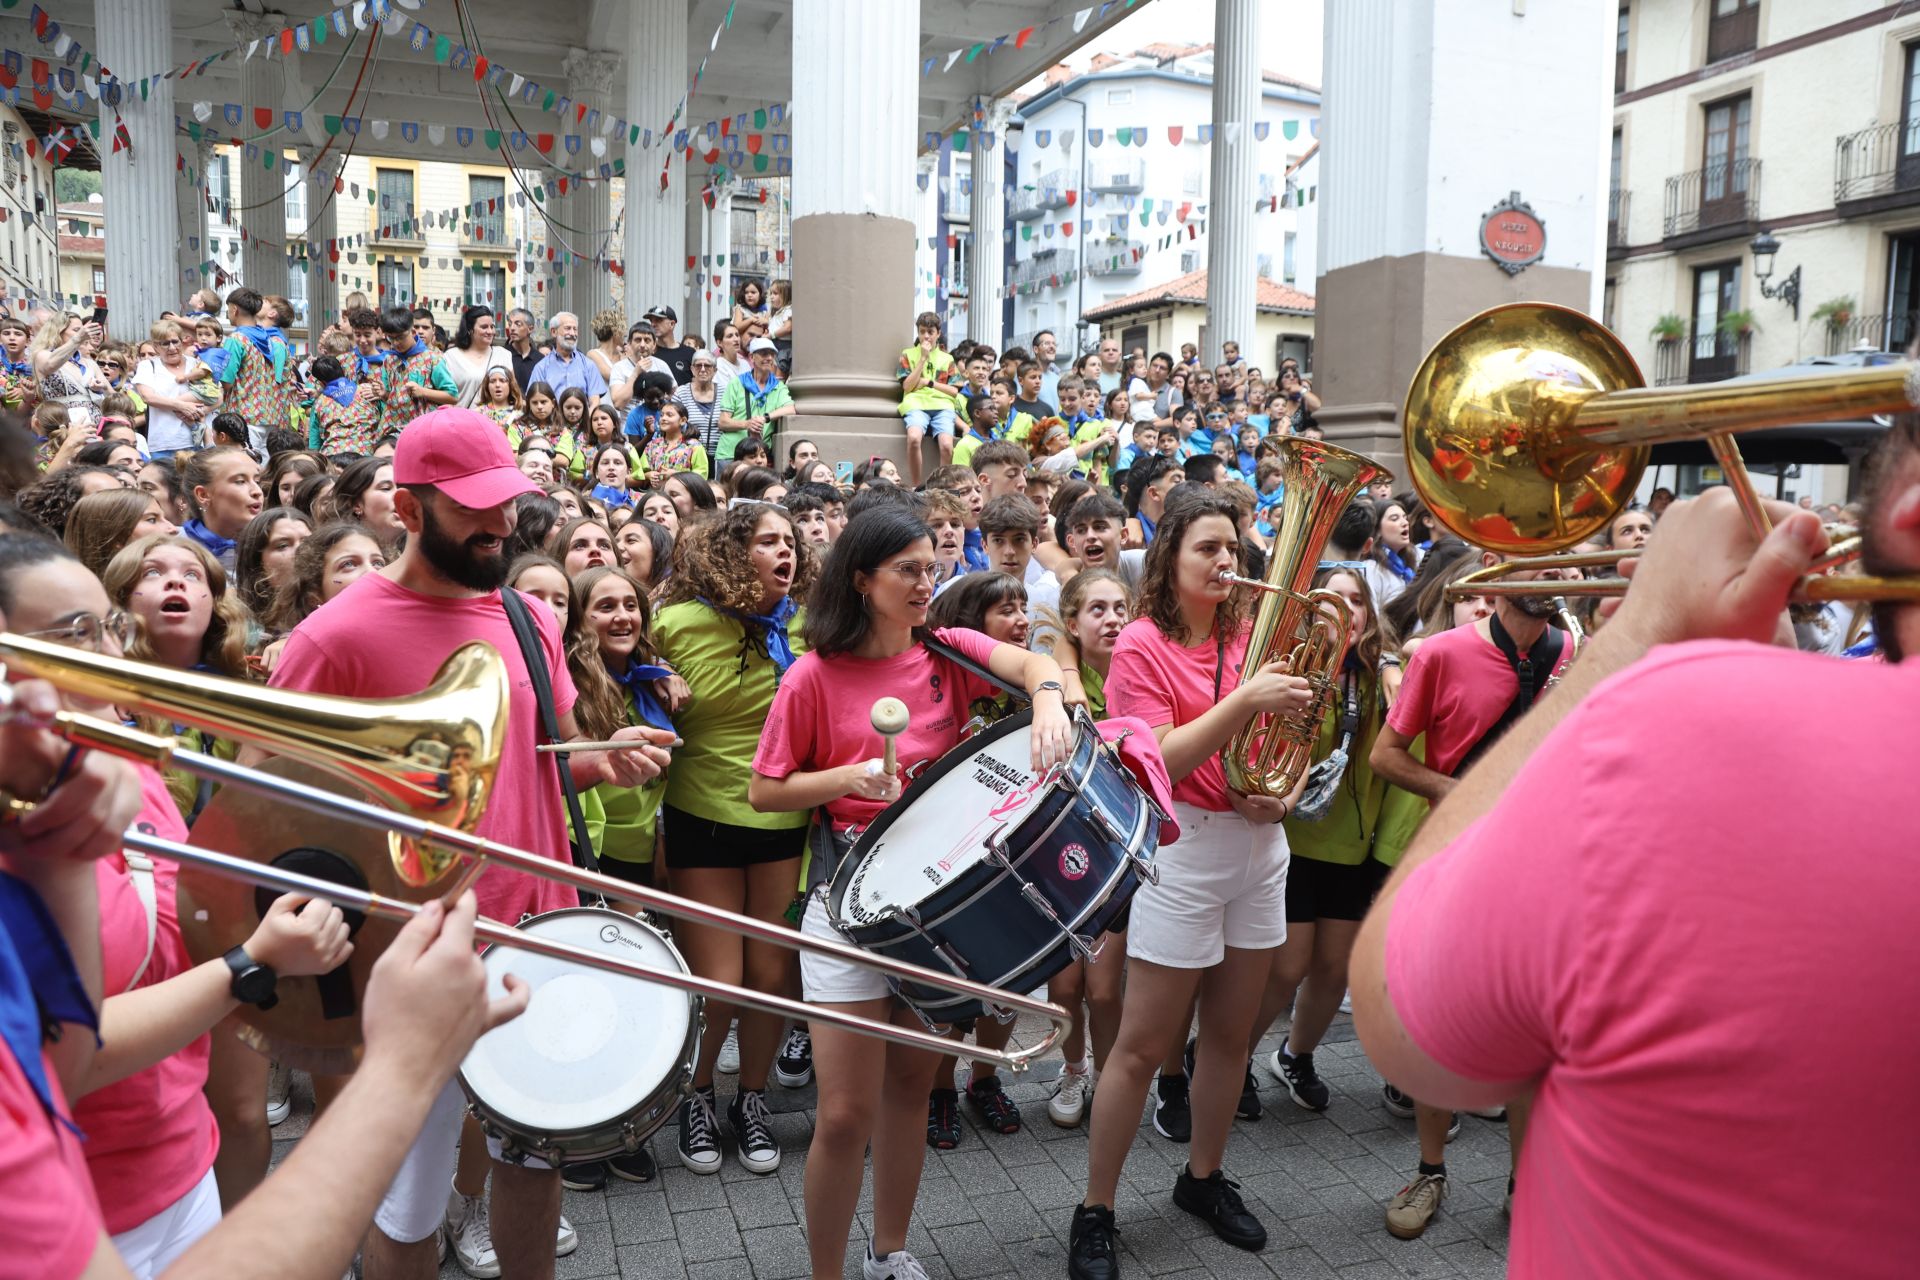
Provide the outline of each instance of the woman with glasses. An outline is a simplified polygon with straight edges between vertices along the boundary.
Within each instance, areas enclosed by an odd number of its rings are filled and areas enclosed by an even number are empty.
[[[83,321],[77,316],[57,314],[35,334],[26,352],[43,403],[58,403],[67,409],[71,425],[80,426],[97,421],[99,400],[109,388],[98,366],[85,349],[88,341],[99,342],[102,327],[95,321]]]
[[[677,389],[673,399],[686,413],[685,431],[687,436],[699,444],[709,460],[717,456],[720,431],[720,388],[717,381],[718,364],[713,352],[698,349],[691,357],[691,382]]]
[[[808,866],[803,933],[845,941],[829,924],[824,889],[860,829],[900,796],[900,777],[884,772],[869,715],[875,697],[891,694],[908,704],[910,726],[896,741],[900,771],[911,773],[960,743],[971,701],[999,696],[1000,690],[953,659],[956,652],[1034,696],[1031,767],[1039,773],[1067,757],[1071,739],[1056,662],[966,629],[930,630],[927,623],[937,569],[930,529],[911,512],[888,504],[855,516],[834,544],[807,604],[804,634],[808,650],[781,678],[752,767],[747,799],[762,814],[822,809]],[[926,1101],[938,1055],[889,1044],[882,1053],[867,1038],[815,1021],[811,1031],[821,1095],[804,1184],[808,1245],[814,1277],[840,1276],[870,1140],[874,1165],[873,1234],[863,1273],[870,1278],[923,1274],[905,1245],[924,1160]],[[893,998],[881,974],[804,952],[799,960],[805,999],[916,1028],[920,1019]]]

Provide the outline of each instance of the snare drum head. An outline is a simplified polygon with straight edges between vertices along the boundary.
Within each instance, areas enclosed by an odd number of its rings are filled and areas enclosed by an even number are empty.
[[[961,744],[937,763],[934,775],[921,779],[859,842],[851,870],[836,893],[839,918],[852,928],[874,923],[892,907],[918,903],[983,861],[987,839],[1003,826],[1014,853],[1019,849],[1011,836],[1045,792],[1031,767],[1031,717],[1023,714]]]
[[[503,975],[512,973],[533,988],[526,1012],[480,1038],[461,1066],[463,1082],[488,1114],[530,1132],[562,1134],[600,1129],[644,1103],[684,1066],[691,1031],[692,997],[678,989],[496,944],[483,953],[490,999],[504,995]],[[653,928],[627,915],[603,909],[581,908],[550,912],[522,923],[521,931],[672,973],[688,972],[672,946]]]

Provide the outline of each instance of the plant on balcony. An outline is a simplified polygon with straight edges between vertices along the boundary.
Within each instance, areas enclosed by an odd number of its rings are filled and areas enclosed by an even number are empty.
[[[1816,321],[1823,321],[1828,329],[1835,331],[1845,328],[1853,319],[1855,308],[1855,301],[1850,295],[1827,300],[1813,311],[1812,318]]]
[[[1686,319],[1677,313],[1666,313],[1656,320],[1651,329],[1651,336],[1660,343],[1676,342],[1684,338],[1687,327]]]
[[[1759,327],[1752,311],[1748,310],[1734,310],[1721,316],[1716,326],[1716,331],[1720,334],[1735,338],[1743,337],[1757,331]]]

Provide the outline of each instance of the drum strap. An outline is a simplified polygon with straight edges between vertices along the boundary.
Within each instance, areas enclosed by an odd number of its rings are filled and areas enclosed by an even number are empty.
[[[928,650],[960,667],[981,679],[1003,690],[1023,703],[1030,703],[1031,695],[1023,688],[1000,678],[985,667],[951,647],[928,636],[921,642]]]
[[[537,627],[522,595],[512,587],[502,587],[502,602],[518,643],[535,692],[541,715],[541,730],[547,742],[558,743],[561,739],[546,656],[539,639]],[[578,795],[564,757],[556,755],[554,759],[571,826],[573,860],[576,867],[598,873],[599,866],[591,845]]]

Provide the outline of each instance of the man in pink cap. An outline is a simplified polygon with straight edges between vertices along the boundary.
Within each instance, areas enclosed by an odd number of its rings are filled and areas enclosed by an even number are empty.
[[[272,678],[273,686],[363,699],[418,694],[457,647],[479,639],[495,647],[508,669],[511,704],[498,774],[477,835],[565,861],[570,857],[555,756],[536,752],[542,718],[529,670],[501,597],[508,569],[503,546],[516,525],[516,498],[539,488],[522,474],[499,426],[472,410],[446,406],[414,418],[401,433],[393,460],[394,508],[407,533],[404,550],[385,569],[364,575],[295,628]],[[578,1240],[561,1218],[559,1172],[541,1164],[509,1165],[493,1150],[491,1206],[481,1194],[487,1166],[462,1168],[464,1188],[453,1185],[464,1098],[450,1084],[387,1193],[364,1244],[362,1273],[371,1280],[424,1280],[437,1274],[437,1238],[443,1228],[465,1245],[490,1233],[502,1276],[551,1277],[555,1252],[570,1252]],[[576,786],[639,786],[664,771],[671,734],[629,727],[615,736],[635,743],[631,749],[567,755]],[[476,884],[482,915],[511,924],[525,916],[579,904],[572,888],[510,870],[490,866]],[[571,708],[576,697],[554,616],[537,602],[528,612],[536,624],[562,738],[578,739]]]

